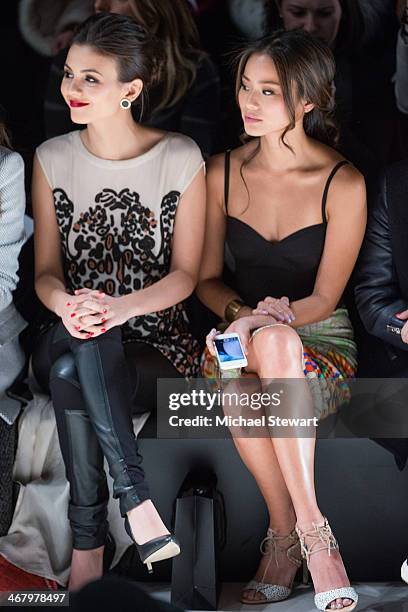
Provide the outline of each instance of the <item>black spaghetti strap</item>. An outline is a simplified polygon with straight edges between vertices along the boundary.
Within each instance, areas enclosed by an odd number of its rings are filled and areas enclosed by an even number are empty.
[[[229,193],[230,171],[230,160],[231,150],[227,150],[225,154],[224,178],[224,200],[225,204],[226,214],[228,214],[228,201]]]
[[[332,170],[326,182],[323,194],[322,201],[322,215],[323,223],[327,225],[326,208],[327,197],[330,185],[335,175],[340,168],[345,165],[351,163],[347,160],[343,160],[338,162]]]

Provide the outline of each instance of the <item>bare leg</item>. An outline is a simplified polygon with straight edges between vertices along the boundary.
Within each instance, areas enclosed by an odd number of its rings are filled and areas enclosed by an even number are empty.
[[[71,565],[71,571],[68,589],[74,591],[81,589],[86,584],[101,577],[103,573],[103,560],[104,546],[90,550],[81,550],[73,549]],[[169,534],[168,530],[165,526],[160,516],[151,500],[146,500],[135,508],[128,512],[128,517],[134,537],[138,544],[142,544],[149,540]]]
[[[138,544],[143,544],[149,540],[170,534],[162,520],[152,501],[150,499],[145,501],[127,513],[133,536]]]
[[[88,583],[101,578],[103,573],[103,562],[104,546],[98,547],[100,548],[89,550],[81,550],[73,549],[71,564],[71,570],[68,588],[71,591],[75,591],[79,590]]]
[[[303,438],[274,438],[272,442],[281,471],[292,500],[296,515],[298,527],[303,531],[310,529],[313,523],[323,524],[324,518],[317,504],[314,482],[314,465],[315,437]],[[296,332],[289,327],[277,326],[261,330],[254,338],[250,346],[250,356],[261,380],[280,379],[304,379],[302,364],[302,344]],[[332,551],[330,557],[325,550],[311,557],[309,566],[316,592],[321,592],[350,585],[339,551]],[[306,387],[299,383],[299,394],[298,401],[302,408],[310,413],[313,407],[312,400]],[[333,610],[352,604],[350,599],[337,599],[328,606]]]
[[[239,428],[233,428],[232,433],[235,445],[243,461],[256,480],[267,506],[269,515],[269,527],[280,535],[287,535],[294,529],[296,518],[292,502],[279,465],[270,437],[239,437]],[[286,555],[279,552],[278,557],[279,568],[275,562],[270,563],[267,555],[263,556],[255,576],[255,580],[290,587],[297,570],[296,566],[287,559]],[[253,383],[246,378],[244,387],[237,381],[230,382],[225,390],[226,392],[239,395],[243,390],[247,393],[258,392],[260,388],[259,378],[252,374]],[[267,599],[263,594],[254,590],[243,590],[243,599],[259,601]],[[224,413],[228,414],[233,412],[233,407],[224,405]]]

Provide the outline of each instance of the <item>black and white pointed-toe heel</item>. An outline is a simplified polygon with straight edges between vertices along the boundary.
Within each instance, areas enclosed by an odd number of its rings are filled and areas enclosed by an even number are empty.
[[[125,528],[127,533],[135,544],[142,562],[147,566],[149,573],[153,573],[152,563],[174,557],[180,553],[180,546],[176,537],[171,534],[152,539],[143,544],[138,544],[134,539],[128,518],[125,516]]]

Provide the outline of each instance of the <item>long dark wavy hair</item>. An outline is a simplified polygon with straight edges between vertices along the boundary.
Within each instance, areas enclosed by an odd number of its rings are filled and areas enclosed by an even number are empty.
[[[285,141],[285,136],[296,126],[296,106],[299,100],[304,100],[314,105],[314,109],[304,115],[303,124],[305,132],[308,136],[335,148],[339,140],[339,132],[335,119],[334,79],[335,73],[335,63],[333,54],[328,46],[303,30],[296,30],[288,31],[282,30],[251,43],[236,57],[236,96],[237,102],[246,65],[250,57],[256,54],[268,56],[274,63],[278,76],[286,108],[289,118],[289,122],[280,137],[282,144],[293,151],[289,144]],[[256,156],[260,149],[260,138],[258,144],[241,166],[241,176],[245,183],[243,175],[243,168]],[[252,138],[244,134],[243,141],[247,141]]]
[[[197,67],[200,60],[204,55],[200,48],[199,34],[187,0],[127,0],[135,18],[146,30],[159,38],[165,50],[165,63],[161,81],[163,89],[161,99],[154,111],[158,111],[173,106],[183,98],[196,79]]]

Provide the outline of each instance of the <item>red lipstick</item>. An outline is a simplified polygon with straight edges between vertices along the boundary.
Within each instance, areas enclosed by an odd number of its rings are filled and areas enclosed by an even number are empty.
[[[83,102],[76,100],[70,100],[69,103],[70,107],[73,108],[80,108],[89,105],[89,103]]]

